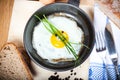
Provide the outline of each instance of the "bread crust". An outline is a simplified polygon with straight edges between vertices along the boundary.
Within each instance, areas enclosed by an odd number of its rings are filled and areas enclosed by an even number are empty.
[[[14,47],[15,51],[16,51],[18,56],[21,61],[19,61],[23,64],[23,68],[26,73],[28,77],[27,76],[28,80],[33,80],[32,75],[29,68],[26,63],[23,57],[23,56],[17,48],[17,47],[14,43],[10,42],[9,42],[5,44],[4,44],[1,50],[1,51],[5,49],[3,48],[8,45]]]

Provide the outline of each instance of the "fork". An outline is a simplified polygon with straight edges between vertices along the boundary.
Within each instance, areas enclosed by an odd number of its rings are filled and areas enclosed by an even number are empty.
[[[103,61],[103,62],[105,65],[106,72],[107,74],[108,80],[111,80],[109,76],[109,72],[107,68],[106,57],[107,53],[106,55],[106,49],[105,36],[105,27],[108,25],[106,24],[103,26],[97,26],[95,29],[95,33],[96,45],[95,43],[96,47],[96,51],[100,57]],[[107,21],[106,20],[106,22],[107,22]],[[103,51],[104,51],[104,52],[103,53]]]
[[[106,50],[105,37],[105,32],[106,22],[108,21],[105,21],[107,17],[99,10],[99,6],[96,4],[94,10],[95,8],[94,18],[95,16],[94,23],[95,28],[94,26],[95,30],[95,34],[96,46],[96,51],[99,52]],[[102,16],[102,20],[101,18]],[[102,25],[102,26],[101,27],[101,25]]]
[[[105,35],[104,37],[105,33],[104,35],[105,27],[100,27],[102,28],[97,28],[96,33],[95,31],[96,35],[95,34],[96,42],[96,51],[99,52],[106,50],[105,39]]]
[[[94,10],[95,8],[94,12],[95,10],[94,17],[94,21],[95,35],[95,39],[96,43],[95,43],[97,55],[103,60],[103,64],[105,65],[106,75],[108,78],[108,80],[112,80],[109,78],[111,78],[109,74],[109,71],[108,70],[106,58],[107,58],[106,46],[105,39],[105,28],[107,24],[106,25],[107,21],[107,19],[106,21],[107,16],[99,10],[99,6],[97,5],[96,4]]]

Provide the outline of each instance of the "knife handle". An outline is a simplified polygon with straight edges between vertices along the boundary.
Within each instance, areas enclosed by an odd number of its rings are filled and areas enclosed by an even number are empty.
[[[118,68],[118,67],[119,66],[115,65],[116,74],[117,76],[117,80],[120,80],[120,74]]]
[[[117,80],[120,80],[120,74],[117,74]]]

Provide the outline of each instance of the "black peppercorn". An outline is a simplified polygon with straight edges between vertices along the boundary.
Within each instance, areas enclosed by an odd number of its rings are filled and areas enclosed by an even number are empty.
[[[74,78],[74,80],[78,80],[78,78]]]
[[[70,76],[67,77],[70,78]]]
[[[57,36],[57,34],[54,35]]]
[[[76,75],[76,72],[73,74]]]
[[[58,73],[56,72],[53,74],[56,75]]]
[[[73,75],[73,73],[70,74]]]
[[[64,31],[61,32],[64,33]]]
[[[73,70],[70,71],[73,72]]]

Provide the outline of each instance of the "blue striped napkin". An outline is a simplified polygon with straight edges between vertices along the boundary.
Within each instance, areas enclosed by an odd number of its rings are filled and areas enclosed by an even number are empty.
[[[95,45],[93,51],[90,56],[90,60],[89,75],[89,80],[108,80],[109,77],[111,80],[116,80],[116,76],[114,67],[109,55],[108,54],[108,50],[103,51],[98,53],[97,51],[96,53],[96,47]],[[105,14],[100,10],[98,5],[95,4],[94,11],[94,27],[96,28],[98,26],[102,27],[106,25],[106,20],[107,18]],[[111,21],[109,19],[112,28],[113,36],[115,43],[116,49],[119,57],[120,57],[120,29]],[[119,59],[118,57],[119,69],[119,73],[120,71],[120,58]],[[107,68],[106,70],[105,64],[107,64]]]

